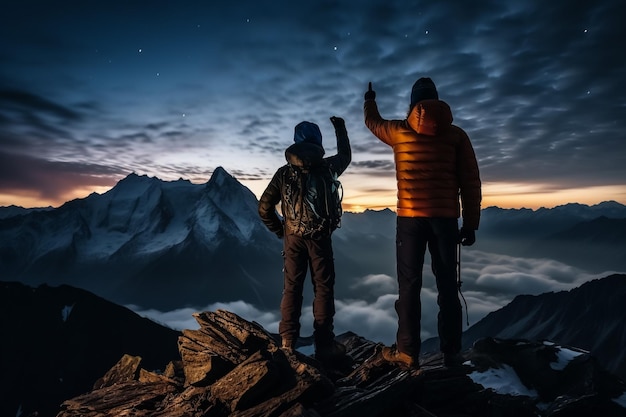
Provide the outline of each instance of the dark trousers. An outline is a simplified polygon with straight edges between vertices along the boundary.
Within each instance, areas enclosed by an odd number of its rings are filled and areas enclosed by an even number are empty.
[[[314,321],[314,339],[317,348],[329,345],[334,338],[333,327],[333,319],[335,311],[334,295],[335,272],[331,236],[316,240],[308,239],[293,235],[284,235],[284,285],[281,306],[281,320],[279,324],[279,333],[283,339],[297,340],[300,330],[300,319],[303,300],[302,294],[307,271],[310,270],[314,293],[313,309]]]
[[[438,293],[437,301],[439,306],[438,319],[438,328],[441,352],[454,353],[461,351],[462,309],[458,294],[458,288],[456,280],[456,247],[458,239],[457,219],[443,218],[419,218],[397,217],[396,248],[397,274],[399,289],[399,297],[395,305],[398,316],[398,327],[396,341],[398,350],[414,357],[419,356],[421,344],[421,305],[420,294],[423,280],[422,273],[426,247],[428,247],[432,261],[432,270],[435,276]]]

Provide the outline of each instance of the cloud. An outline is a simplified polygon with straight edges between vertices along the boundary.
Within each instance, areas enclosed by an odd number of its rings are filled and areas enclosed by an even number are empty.
[[[624,184],[626,165],[623,136],[626,99],[626,61],[619,42],[625,30],[620,18],[626,13],[626,2],[611,0],[572,7],[571,2],[556,0],[547,5],[517,1],[503,3],[494,1],[409,3],[398,1],[327,1],[295,3],[282,0],[267,4],[245,1],[229,4],[199,3],[182,5],[162,4],[147,11],[129,4],[85,6],[78,2],[64,11],[43,3],[36,17],[25,5],[15,5],[11,21],[2,26],[6,38],[17,40],[0,45],[3,66],[0,70],[0,148],[47,160],[103,164],[169,179],[210,171],[220,165],[245,176],[262,174],[267,180],[284,161],[283,151],[291,142],[294,124],[306,119],[320,124],[328,154],[334,149],[333,132],[327,117],[337,115],[345,118],[355,158],[346,175],[355,175],[354,192],[359,195],[371,176],[393,171],[392,150],[375,139],[363,124],[363,93],[372,80],[382,116],[400,120],[406,114],[411,86],[420,75],[434,78],[441,98],[451,105],[456,124],[467,130],[476,151],[484,184],[530,184],[548,190]]]
[[[512,286],[531,294],[538,294],[550,290],[555,286],[553,282],[542,277],[537,277],[527,273],[522,273],[515,271],[509,271],[505,269],[496,270],[494,271],[487,269],[484,272],[476,282],[476,285],[496,291],[501,292],[508,292]]]
[[[387,275],[383,274],[375,274],[373,275],[368,275],[356,281],[352,286],[353,289],[359,290],[366,289],[370,289],[374,292],[381,293],[397,291],[397,283],[395,279]]]
[[[124,175],[123,171],[112,166],[75,162],[56,162],[24,155],[7,153],[0,150],[0,194],[6,194],[35,195],[44,200],[56,203],[60,205],[72,197],[76,189],[93,189],[99,187],[112,187],[115,183],[115,177],[120,178]],[[54,177],[54,181],[49,180]]]
[[[377,160],[355,161],[351,163],[350,167],[357,170],[362,169],[363,171],[371,173],[373,175],[380,175],[380,172],[386,173],[388,175],[393,175],[395,165],[392,159],[388,160]]]
[[[592,275],[571,266],[547,259],[519,258],[465,249],[462,261],[462,289],[468,308],[463,307],[471,326],[489,314],[503,307],[520,294],[535,295],[553,291],[564,291],[577,287],[590,280],[607,276],[610,272]],[[394,278],[383,274],[367,276],[354,280],[355,294],[367,290],[369,300],[340,298],[336,300],[335,329],[336,334],[351,331],[369,340],[389,345],[394,343],[397,326],[397,318],[394,305],[397,298],[397,285]],[[153,310],[141,311],[129,306],[139,314],[176,329],[197,328],[197,324],[190,314],[196,311],[213,311],[217,309],[225,309],[264,326],[268,331],[277,333],[280,316],[279,310],[265,311],[242,301],[228,303],[215,303],[196,310],[188,308],[167,312]],[[424,269],[424,280],[421,294],[422,310],[421,334],[423,340],[437,336],[437,292],[434,277],[427,265]],[[312,307],[306,304],[301,311],[301,336],[307,336],[313,333],[313,320]]]
[[[337,335],[344,332],[351,331],[369,340],[376,342],[390,343],[395,337],[397,319],[395,315],[394,304],[397,297],[395,293],[381,295],[376,301],[371,304],[361,300],[337,300],[336,305],[335,326]]]
[[[250,304],[240,301],[236,301],[225,303],[214,303],[198,309],[190,308],[185,308],[164,312],[152,309],[145,310],[133,305],[125,306],[143,317],[147,317],[156,322],[176,330],[191,329],[196,329],[200,327],[192,314],[203,311],[207,311],[226,310],[236,314],[249,321],[255,321],[260,324],[267,330],[271,332],[277,333],[280,316],[277,312],[266,311],[262,311]]]
[[[36,94],[24,91],[14,90],[5,90],[0,92],[0,108],[4,111],[18,113],[27,119],[31,120],[35,119],[34,114],[38,112],[52,116],[61,122],[72,122],[81,120],[83,115],[71,109],[53,102]]]
[[[497,294],[501,296],[501,300],[507,300],[519,294],[527,294],[536,295],[544,292],[565,290],[570,289],[596,277],[576,268],[550,259],[520,258],[504,255],[488,253],[469,249],[464,251],[462,255],[462,273],[463,287],[471,291],[479,291],[488,294]]]

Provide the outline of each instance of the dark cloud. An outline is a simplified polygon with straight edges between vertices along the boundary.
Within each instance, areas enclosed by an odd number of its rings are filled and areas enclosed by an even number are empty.
[[[370,170],[378,170],[382,171],[389,172],[393,171],[395,165],[393,161],[387,160],[370,160],[366,161],[353,161],[350,166],[357,169],[362,168]]]
[[[10,90],[0,91],[0,108],[3,112],[26,113],[41,113],[50,115],[62,122],[71,122],[81,120],[81,115],[73,110],[48,100],[35,94],[24,91]]]
[[[46,153],[47,147],[54,144],[68,143],[74,146],[76,138],[73,130],[84,118],[84,114],[71,108],[27,91],[17,90],[1,90],[0,95],[0,141],[0,148],[12,152],[26,152],[40,156]]]
[[[153,141],[151,137],[147,134],[143,132],[137,132],[139,133],[135,133],[123,135],[118,139],[122,142],[125,143],[131,142],[131,143],[135,142],[144,143],[152,143]],[[168,135],[166,136],[174,136],[175,138],[175,135]]]
[[[223,164],[245,177],[264,172],[269,176],[284,162],[283,151],[291,143],[294,125],[305,119],[320,125],[328,155],[334,151],[334,132],[327,118],[333,115],[345,118],[353,148],[354,160],[346,175],[392,171],[392,150],[375,139],[363,124],[363,93],[372,80],[382,116],[400,120],[406,114],[411,86],[419,76],[430,76],[437,84],[441,98],[451,105],[456,123],[467,131],[477,152],[483,183],[520,183],[552,190],[623,184],[626,173],[625,147],[626,59],[617,40],[626,35],[621,16],[626,15],[626,3],[616,0],[601,2],[575,2],[556,0],[548,3],[484,0],[478,2],[330,1],[277,2],[267,4],[247,1],[176,4],[158,1],[148,9],[133,3],[115,1],[94,5],[75,1],[62,9],[48,2],[38,2],[37,13],[32,13],[32,4],[15,4],[0,33],[5,41],[0,47],[0,148],[40,158],[124,167],[168,179],[169,173],[197,175]]]
[[[58,201],[59,197],[71,196],[74,190],[78,188],[87,189],[97,187],[111,187],[126,174],[123,170],[107,165],[96,165],[77,162],[57,162],[16,154],[12,154],[0,151],[0,193],[14,193],[18,195],[35,195],[48,200],[56,200],[59,205],[65,201]]]
[[[145,126],[147,130],[156,131],[162,131],[168,128],[168,124],[164,122],[156,122],[154,123],[149,123]],[[166,135],[170,135],[172,132],[168,132],[167,131]],[[178,134],[178,132],[173,132],[174,134]]]

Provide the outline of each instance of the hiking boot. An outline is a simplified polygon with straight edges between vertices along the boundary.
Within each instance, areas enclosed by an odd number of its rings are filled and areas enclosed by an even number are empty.
[[[443,358],[444,366],[447,367],[459,367],[463,364],[464,360],[460,353],[445,353],[443,354]]]
[[[415,369],[419,369],[419,361],[411,356],[405,353],[399,351],[395,346],[389,347],[383,347],[381,352],[383,359],[389,362],[403,367]]]
[[[282,348],[288,351],[293,351],[295,347],[295,341],[291,339],[282,338]]]

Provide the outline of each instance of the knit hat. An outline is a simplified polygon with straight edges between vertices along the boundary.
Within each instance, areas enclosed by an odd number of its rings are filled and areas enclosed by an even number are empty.
[[[317,145],[322,146],[322,135],[318,125],[307,121],[303,121],[295,126],[294,141],[295,143],[306,142],[312,143]]]
[[[438,93],[436,87],[434,83],[430,78],[426,77],[422,77],[415,82],[412,88],[411,97],[411,106],[415,105],[417,102],[428,99],[438,99]]]

